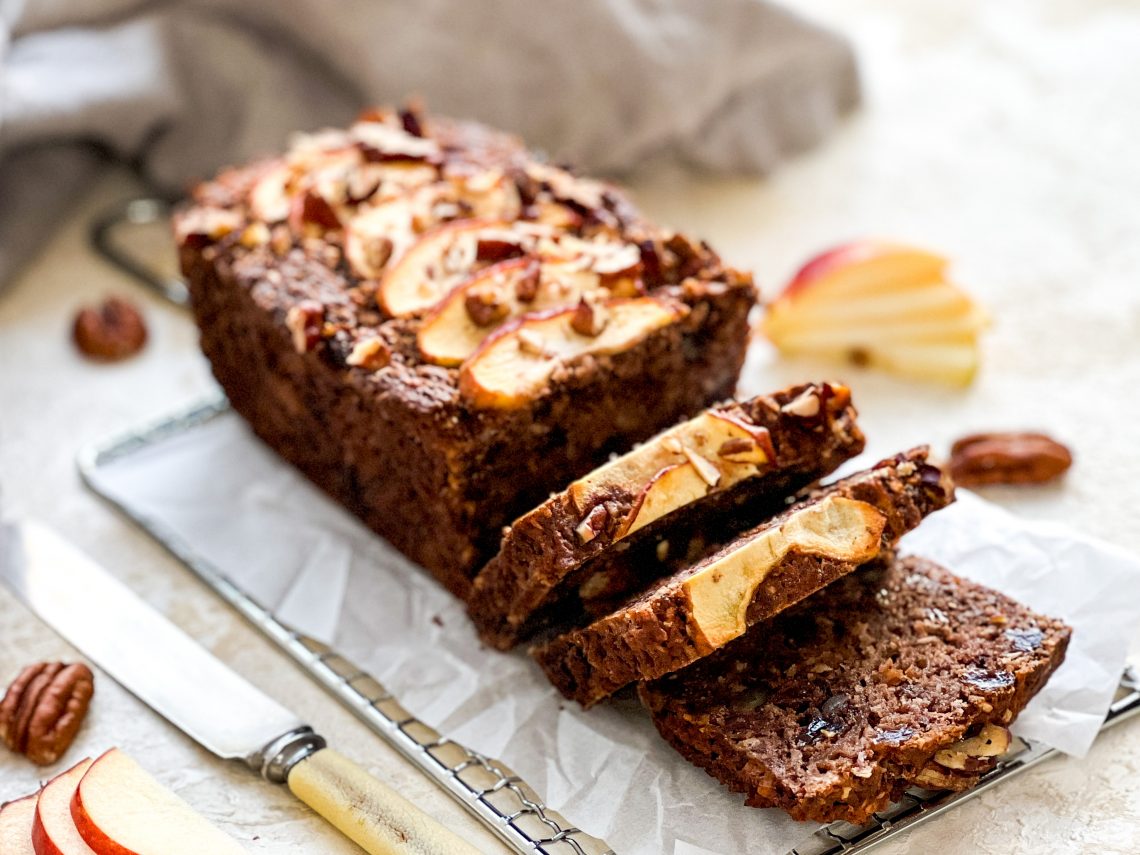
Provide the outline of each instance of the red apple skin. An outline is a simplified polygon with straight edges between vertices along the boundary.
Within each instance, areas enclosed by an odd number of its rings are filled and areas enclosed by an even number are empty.
[[[816,256],[801,267],[793,277],[780,296],[790,297],[815,282],[846,266],[864,261],[885,253],[893,249],[888,245],[874,240],[862,240],[835,247]]]
[[[33,794],[5,803],[0,809],[0,844],[3,848],[3,855],[35,855],[32,839],[35,811],[38,795]]]
[[[71,802],[71,812],[73,820],[80,835],[91,849],[98,855],[140,855],[134,851],[122,846],[108,836],[94,824],[84,808],[82,798],[82,786],[78,786]],[[118,749],[112,748],[99,757],[89,768],[94,768],[98,760]]]
[[[74,792],[77,788],[82,775],[90,765],[89,759],[85,758],[74,766],[49,781],[39,795],[32,827],[31,839],[35,855],[91,855],[90,848],[75,841],[56,841],[48,832],[49,819],[45,819],[45,803],[44,794],[50,788],[64,787]],[[59,842],[65,843],[66,849],[60,847]],[[60,825],[57,819],[56,826]]]

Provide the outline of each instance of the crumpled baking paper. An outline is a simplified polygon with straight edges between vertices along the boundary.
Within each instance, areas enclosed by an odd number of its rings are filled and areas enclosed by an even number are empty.
[[[102,466],[92,485],[138,516],[176,536],[286,623],[333,646],[385,684],[415,715],[471,748],[502,759],[541,793],[551,806],[622,853],[694,853],[783,852],[803,841],[817,826],[795,823],[777,810],[753,810],[663,743],[636,699],[627,693],[586,713],[560,697],[524,653],[502,654],[481,646],[458,601],[266,449],[231,411],[205,423]],[[1140,560],[1117,548],[1054,525],[1023,521],[964,490],[956,504],[928,519],[903,541],[903,549],[928,555],[960,574],[997,588],[1040,611],[1064,618],[1075,630],[1067,661],[1017,721],[1014,731],[1079,756],[1094,739],[1124,665],[1140,603]]]

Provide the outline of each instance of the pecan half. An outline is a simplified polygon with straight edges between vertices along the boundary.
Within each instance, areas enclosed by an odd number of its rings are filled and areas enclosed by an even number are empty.
[[[1069,469],[1072,463],[1072,454],[1065,446],[1046,435],[1038,433],[1009,432],[1005,433],[983,433],[964,437],[953,444],[949,465],[952,477],[959,484],[966,487],[984,485],[1007,484],[1037,484],[1055,479]]]
[[[141,315],[132,303],[122,297],[108,297],[99,307],[86,307],[80,310],[74,322],[73,333],[75,344],[82,354],[93,360],[106,362],[119,361],[132,356],[142,349],[147,339],[147,328]]]
[[[0,702],[0,737],[9,749],[24,754],[36,765],[51,765],[61,757],[73,741],[87,712],[93,692],[93,673],[84,663],[66,664],[58,662],[45,662],[28,666],[15,679]]]

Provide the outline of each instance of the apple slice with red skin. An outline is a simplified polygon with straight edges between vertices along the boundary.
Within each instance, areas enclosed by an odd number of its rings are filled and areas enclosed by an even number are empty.
[[[627,351],[655,332],[681,320],[690,310],[682,304],[652,297],[611,299],[598,304],[608,321],[597,335],[585,335],[575,329],[573,323],[577,307],[527,315],[503,326],[485,340],[459,369],[459,392],[475,407],[506,408],[521,406],[541,393],[549,378],[559,367],[588,355],[599,356]]]
[[[71,802],[82,778],[92,764],[91,758],[85,758],[71,768],[49,781],[40,792],[36,808],[31,838],[36,855],[97,855],[79,833],[71,813]]]
[[[97,855],[245,855],[245,850],[176,795],[162,785],[132,759],[115,747],[95,760],[80,781],[71,804],[72,817],[81,836]]]
[[[829,288],[861,290],[888,289],[900,283],[907,285],[916,280],[942,280],[948,263],[945,258],[923,250],[883,241],[863,240],[833,248],[815,257],[798,270],[780,296],[779,300],[801,298],[808,292],[821,293]]]
[[[0,808],[0,854],[5,855],[36,855],[32,842],[32,831],[36,809],[37,795],[33,794],[3,804]]]
[[[761,325],[765,334],[784,354],[821,356],[877,367],[905,377],[963,386],[972,381],[978,365],[978,338],[988,321],[986,314],[968,294],[944,279],[946,259],[921,250],[875,242],[862,242],[830,251],[806,264],[769,309]]]

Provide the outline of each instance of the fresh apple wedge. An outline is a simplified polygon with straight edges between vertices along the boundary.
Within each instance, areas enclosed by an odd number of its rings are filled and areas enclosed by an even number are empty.
[[[976,304],[960,289],[948,283],[932,281],[924,285],[915,285],[904,291],[836,295],[825,301],[796,301],[794,311],[773,312],[769,327],[782,332],[800,329],[812,329],[827,325],[834,326],[845,326],[853,324],[890,324],[901,319],[914,320],[927,320],[962,317],[976,320],[980,313]]]
[[[504,326],[485,340],[459,370],[459,387],[461,394],[476,406],[500,408],[519,406],[538,395],[553,373],[561,366],[588,355],[600,356],[625,351],[658,330],[680,320],[689,312],[684,305],[650,297],[632,299],[616,298],[594,305],[582,303],[578,307],[524,316]],[[588,324],[583,324],[583,306],[591,317]]]
[[[92,764],[91,758],[85,758],[73,767],[49,781],[40,792],[36,808],[31,838],[36,855],[97,855],[80,834],[71,813],[71,804],[82,777]]]
[[[867,353],[868,364],[903,377],[919,380],[933,380],[956,386],[967,386],[973,381],[979,366],[978,350],[975,341],[952,343],[926,342],[922,343],[904,343],[880,345]]]
[[[245,850],[194,810],[191,806],[163,786],[128,756],[113,748],[95,760],[80,781],[71,804],[72,816],[81,836],[97,855],[244,855]]]
[[[928,379],[962,386],[972,381],[978,365],[978,336],[988,323],[987,315],[966,292],[944,279],[946,260],[921,250],[873,242],[863,242],[828,252],[806,265],[770,307],[762,323],[762,331],[783,353],[845,359],[860,365],[874,366],[912,379]]]
[[[0,854],[5,855],[36,855],[32,842],[32,833],[37,801],[37,796],[33,794],[3,804],[0,808]]]
[[[780,348],[785,354],[844,355],[857,351],[861,352],[894,345],[916,345],[973,344],[984,323],[978,316],[969,315],[958,318],[919,320],[905,319],[893,324],[867,323],[844,326],[798,329],[780,335]]]
[[[865,240],[844,245],[825,252],[808,262],[795,274],[780,298],[815,299],[813,295],[836,294],[853,291],[863,293],[907,288],[916,281],[938,281],[943,279],[948,262],[944,257],[919,249],[886,242]]]

